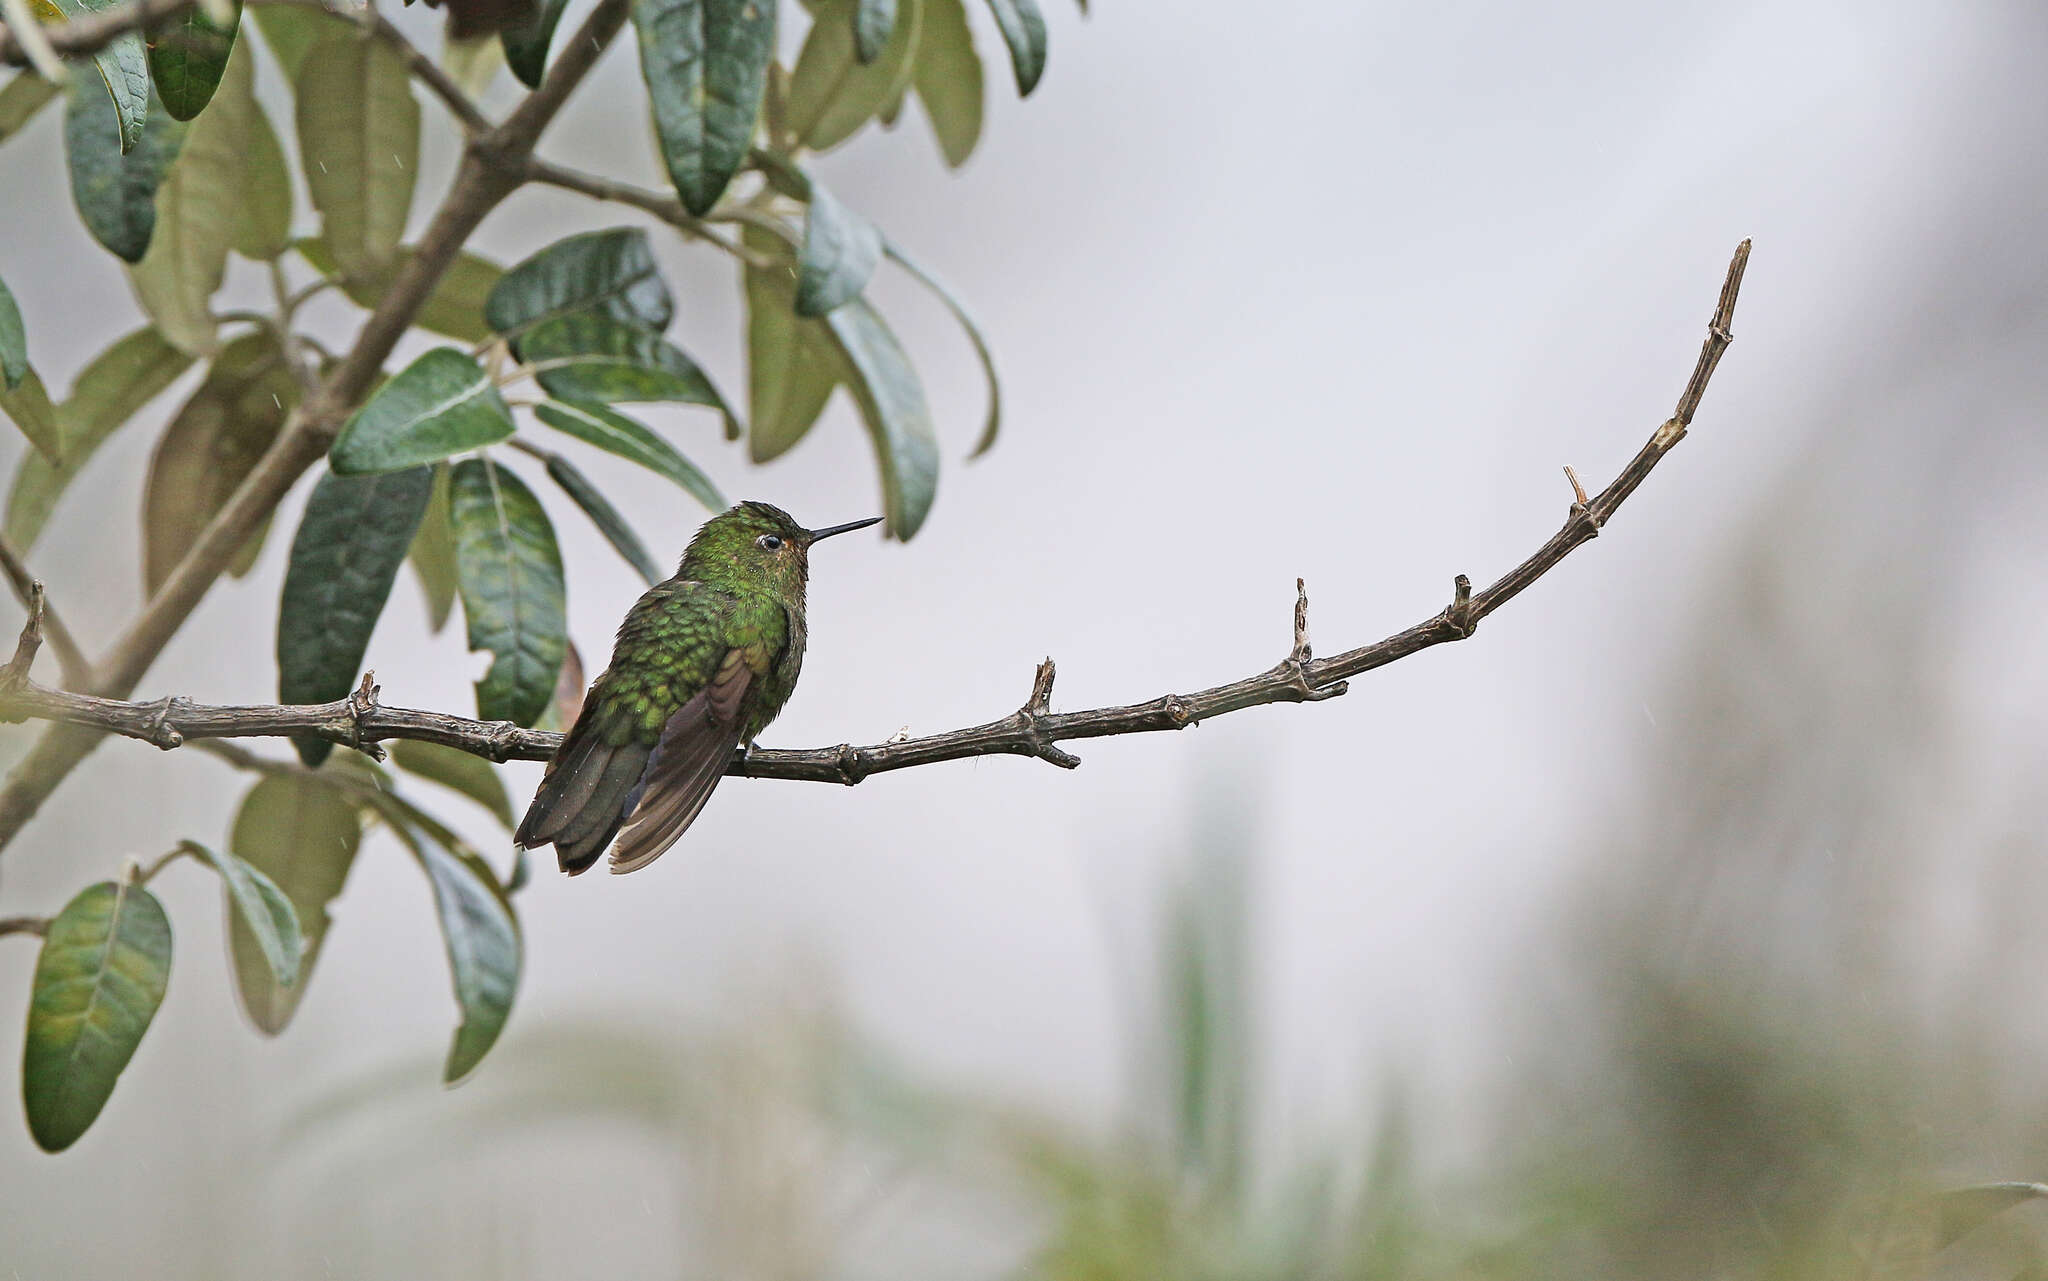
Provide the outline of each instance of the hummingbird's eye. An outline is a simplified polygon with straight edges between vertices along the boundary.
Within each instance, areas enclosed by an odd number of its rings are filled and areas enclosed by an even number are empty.
[[[772,552],[780,549],[783,545],[783,538],[773,534],[764,534],[757,538],[757,546],[764,550]]]

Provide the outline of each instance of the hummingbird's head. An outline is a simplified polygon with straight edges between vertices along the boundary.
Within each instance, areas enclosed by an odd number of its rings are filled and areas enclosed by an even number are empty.
[[[687,547],[679,575],[709,582],[739,581],[772,583],[786,592],[801,593],[808,578],[808,550],[817,540],[880,523],[880,517],[819,529],[807,529],[778,507],[762,502],[746,501],[706,521]]]

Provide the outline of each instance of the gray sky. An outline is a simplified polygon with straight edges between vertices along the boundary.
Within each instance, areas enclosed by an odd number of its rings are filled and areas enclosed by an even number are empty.
[[[1388,1061],[1433,1067],[1447,1091],[1496,1071],[1504,978],[1667,732],[1666,666],[1787,466],[1851,447],[1844,383],[1930,357],[1903,301],[1982,323],[2003,244],[2039,206],[2038,19],[2017,5],[1749,3],[1698,11],[1657,5],[1107,3],[1085,22],[1055,3],[1046,82],[1020,105],[985,21],[993,112],[980,154],[957,176],[942,170],[920,118],[819,162],[835,189],[959,289],[985,323],[1006,377],[1004,442],[969,466],[982,403],[970,354],[939,309],[899,279],[878,295],[920,361],[947,445],[937,507],[912,545],[841,539],[818,554],[803,688],[765,741],[808,746],[954,728],[1013,710],[1043,655],[1060,662],[1056,707],[1136,700],[1243,676],[1285,655],[1293,578],[1307,577],[1320,652],[1366,643],[1440,609],[1456,572],[1491,582],[1554,531],[1569,502],[1560,464],[1602,485],[1672,408],[1736,241],[1756,241],[1732,347],[1691,436],[1598,540],[1463,643],[1366,677],[1338,702],[1250,711],[1185,733],[1078,744],[1079,772],[1004,758],[905,772],[852,788],[730,780],[677,851],[633,879],[543,877],[521,900],[529,962],[514,1025],[484,1074],[563,1019],[617,1018],[655,1029],[748,1014],[796,976],[828,976],[860,1026],[930,1075],[1105,1122],[1122,1101],[1124,983],[1145,954],[1152,888],[1221,790],[1256,813],[1262,1013],[1276,1129],[1307,1134],[1358,1111],[1365,1078]],[[66,1216],[85,1189],[197,1267],[211,1257],[188,1230],[209,1192],[189,1178],[270,1149],[281,1116],[362,1071],[441,1052],[454,1019],[429,900],[413,867],[381,840],[359,860],[303,1013],[276,1044],[241,1028],[219,959],[216,892],[194,868],[165,880],[181,948],[164,1012],[92,1135],[56,1162],[37,1156],[20,1124],[0,1125],[0,1230],[56,1276],[61,1243],[111,1267],[129,1256]],[[6,854],[0,910],[51,911],[77,886],[184,836],[218,838],[242,784],[211,760],[111,744]],[[0,269],[28,313],[36,359],[54,383],[137,319],[119,270],[48,202],[64,188],[56,113],[0,152]],[[148,428],[138,423],[97,462],[45,535],[35,562],[85,637],[108,637],[140,603],[134,524]],[[844,404],[787,460],[752,469],[701,412],[657,418],[731,496],[771,499],[816,524],[868,515],[877,501],[866,439]],[[277,581],[298,494],[250,579],[217,587],[144,684],[144,693],[267,702]],[[369,653],[390,703],[468,709],[474,662],[454,631],[430,642],[406,577]],[[543,151],[652,182],[630,50],[615,50]],[[658,237],[681,303],[677,334],[732,393],[744,390],[734,272],[714,253]],[[638,584],[572,511],[561,511],[574,637],[595,670]],[[508,262],[566,231],[630,218],[540,192],[493,217],[476,247]],[[666,560],[702,517],[661,483],[595,458],[589,465]],[[1,948],[0,1062],[15,1058],[32,947]],[[419,217],[450,160],[444,121],[430,105]],[[510,1182],[506,1214],[539,1202]]]

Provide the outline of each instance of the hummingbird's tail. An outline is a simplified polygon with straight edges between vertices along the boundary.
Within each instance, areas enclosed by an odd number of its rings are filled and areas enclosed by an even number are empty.
[[[637,799],[636,787],[647,767],[650,751],[631,742],[614,746],[588,724],[592,716],[580,717],[560,748],[515,835],[515,842],[526,849],[555,844],[561,870],[574,876],[594,865],[616,834]]]

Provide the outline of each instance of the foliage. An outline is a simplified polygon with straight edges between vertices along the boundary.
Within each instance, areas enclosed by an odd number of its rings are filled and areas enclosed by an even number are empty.
[[[304,327],[301,308],[325,290],[377,312],[416,262],[434,264],[423,295],[404,296],[408,330],[452,340],[378,376],[346,414],[291,537],[275,634],[281,702],[324,703],[349,697],[401,566],[412,565],[438,632],[460,599],[469,645],[492,656],[475,693],[477,714],[531,726],[552,715],[579,670],[565,633],[568,582],[550,510],[513,465],[522,454],[651,582],[659,559],[572,457],[586,447],[644,466],[711,510],[726,500],[682,448],[619,407],[648,401],[700,406],[758,462],[797,446],[842,387],[871,437],[890,535],[911,539],[936,499],[939,437],[912,358],[865,292],[887,259],[933,290],[966,328],[988,378],[991,409],[976,452],[989,446],[997,424],[994,360],[964,309],[867,219],[810,179],[804,161],[920,101],[947,165],[964,163],[982,133],[984,69],[961,0],[632,0],[631,12],[653,133],[680,206],[662,225],[581,228],[508,268],[456,246],[411,242],[422,148],[421,87],[441,97],[473,141],[489,125],[456,83],[497,65],[449,37],[442,74],[382,17],[344,4],[260,0],[248,9],[294,103],[284,140],[258,97],[260,68],[239,0],[212,0],[145,31],[125,31],[86,59],[63,93],[28,70],[0,86],[0,143],[61,97],[70,195],[87,230],[126,270],[149,323],[91,360],[64,397],[52,397],[31,358],[60,344],[36,325],[37,301],[0,288],[0,408],[29,441],[6,500],[5,536],[17,552],[32,546],[85,463],[196,363],[203,372],[153,444],[142,502],[144,586],[153,597],[172,588],[244,482],[271,463],[340,363]],[[99,1113],[152,1018],[169,972],[171,929],[144,884],[165,862],[186,857],[213,867],[224,884],[230,953],[244,1012],[264,1033],[279,1033],[297,1010],[363,835],[381,825],[416,859],[438,909],[461,1018],[443,1073],[452,1082],[475,1070],[509,1018],[523,960],[512,873],[502,876],[367,759],[334,749],[340,730],[298,740],[299,764],[223,748],[217,755],[257,774],[222,848],[184,840],[153,869],[89,888],[51,922],[37,974],[24,1093],[35,1138],[52,1151],[75,1141]],[[740,273],[748,362],[745,405],[729,403],[713,375],[668,337],[675,301],[658,265],[653,234],[730,253]],[[422,743],[397,750],[397,767],[474,800],[509,825],[512,805],[490,763]],[[1045,23],[1032,0],[989,0],[987,18],[1007,48],[1020,94],[1034,89],[1045,64]],[[565,2],[552,0],[501,36],[504,68],[529,90],[547,82]],[[219,291],[252,271],[272,287],[271,313],[220,310]],[[112,8],[107,0],[30,0],[50,24]],[[778,33],[808,22],[794,65],[778,62]],[[264,541],[267,519],[225,569],[248,573]],[[567,452],[528,438],[536,423]]]

